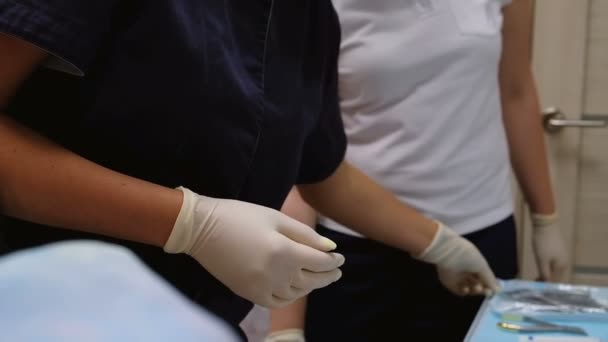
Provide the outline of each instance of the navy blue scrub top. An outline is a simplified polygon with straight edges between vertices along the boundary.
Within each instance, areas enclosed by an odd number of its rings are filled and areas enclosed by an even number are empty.
[[[185,186],[200,194],[243,200],[279,209],[292,184],[318,182],[328,177],[343,159],[345,143],[337,96],[337,59],[340,37],[338,21],[330,0],[0,0],[0,31],[33,43],[60,58],[70,68],[58,71],[40,67],[20,89],[5,111],[18,121],[94,162],[126,174],[170,187]],[[63,239],[86,238],[103,239],[129,246],[157,271],[192,299],[234,324],[238,324],[250,308],[250,304],[234,295],[190,258],[182,255],[168,255],[158,248],[42,226],[3,217],[1,223],[4,242],[9,251]]]

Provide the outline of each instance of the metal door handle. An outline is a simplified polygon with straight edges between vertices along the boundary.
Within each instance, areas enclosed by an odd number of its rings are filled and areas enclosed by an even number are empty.
[[[549,107],[543,111],[543,125],[546,132],[552,134],[559,133],[563,128],[567,127],[590,128],[600,128],[608,126],[608,122],[603,120],[570,120],[566,119],[565,115],[557,108],[553,107]]]

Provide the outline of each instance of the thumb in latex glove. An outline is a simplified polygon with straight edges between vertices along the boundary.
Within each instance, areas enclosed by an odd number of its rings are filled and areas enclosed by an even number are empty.
[[[432,242],[422,254],[416,258],[420,260],[436,265],[439,278],[443,285],[454,294],[459,295],[489,295],[498,291],[499,289],[496,279],[486,260],[476,247],[472,243],[460,236],[444,225],[438,222],[439,227]]]
[[[263,342],[305,342],[304,330],[298,329],[286,329],[288,330],[283,330],[275,332],[269,335]]]
[[[259,305],[273,308],[286,305],[316,289],[326,286],[338,280],[341,276],[341,272],[338,268],[344,263],[344,256],[328,252],[336,248],[335,243],[321,236],[309,227],[273,209],[241,201],[211,198],[199,195],[185,188],[179,188],[184,195],[181,209],[171,234],[164,247],[167,253],[186,253],[193,257],[210,273],[235,293]]]
[[[533,245],[535,256],[540,274],[541,280],[555,282],[565,281],[568,267],[568,255],[562,235],[557,222],[557,214],[548,215],[532,214],[533,232]]]

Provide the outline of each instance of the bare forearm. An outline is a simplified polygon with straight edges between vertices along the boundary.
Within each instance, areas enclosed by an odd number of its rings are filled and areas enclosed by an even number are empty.
[[[3,115],[0,115],[0,208],[4,214],[30,221],[60,227],[84,231],[161,246],[166,242],[181,206],[182,195],[180,191],[163,187],[114,172],[84,159],[54,144]]]
[[[310,205],[321,213],[359,232],[367,237],[401,249],[415,255],[421,254],[431,242],[437,230],[436,223],[426,218],[413,209],[405,205],[389,192],[382,188],[365,175],[347,163],[343,163],[333,175],[321,183],[298,186],[302,196]]]
[[[275,332],[290,329],[304,329],[305,323],[305,317],[307,301],[307,297],[303,297],[286,307],[272,310],[270,318],[270,332]]]
[[[511,161],[515,174],[524,194],[525,198],[533,212],[541,214],[549,214],[555,212],[555,207],[551,183],[545,143],[538,102],[533,84],[531,84],[532,89],[527,89],[524,94],[517,98],[503,101],[504,122],[511,155]]]
[[[311,227],[311,229],[315,227],[317,218],[316,211],[305,202],[302,198],[298,190],[294,187],[290,192],[283,205],[281,211],[292,218],[297,220]]]
[[[533,23],[533,2],[529,0],[516,0],[504,9],[503,42],[503,50],[501,59],[499,77],[501,96],[503,107],[503,118],[511,154],[511,161],[515,174],[530,207],[533,212],[541,214],[547,214],[555,212],[555,207],[551,185],[544,138],[541,122],[537,91],[530,64],[531,51],[530,51]]]

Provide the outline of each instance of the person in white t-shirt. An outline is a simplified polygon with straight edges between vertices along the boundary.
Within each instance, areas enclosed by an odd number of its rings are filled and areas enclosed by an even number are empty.
[[[528,203],[535,228],[532,236],[541,278],[548,281],[564,280],[568,257],[558,225],[541,124],[537,94],[529,62],[532,3],[528,0],[333,0],[342,25],[342,43],[339,67],[341,108],[348,140],[347,159],[411,206],[426,216],[442,222],[474,243],[486,257],[497,277],[507,279],[517,276],[516,239],[510,177],[511,165]],[[403,341],[413,337],[430,341],[461,341],[481,302],[480,297],[457,297],[444,289],[432,267],[382,243],[370,240],[327,218],[321,217],[317,229],[337,243],[346,260],[341,281],[309,296],[306,317],[304,321],[305,301],[273,314],[271,341],[304,341],[303,324],[309,341]]]

